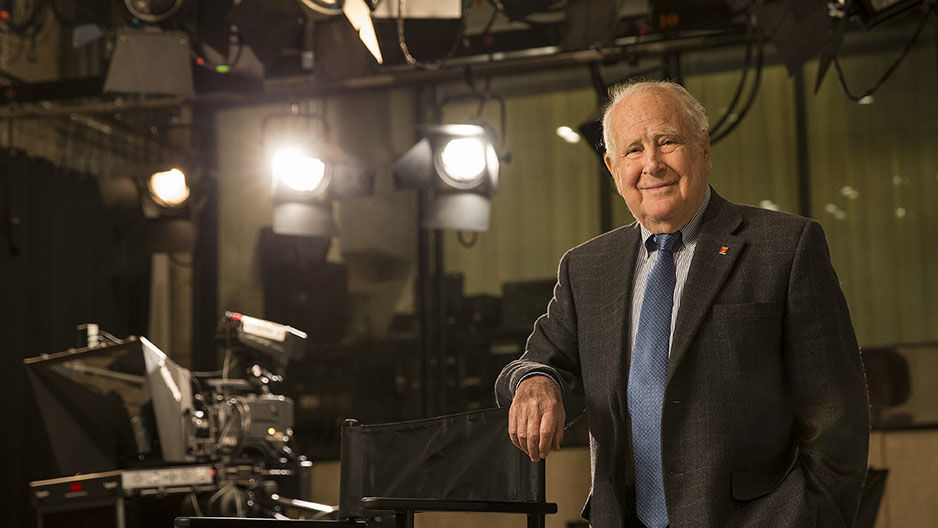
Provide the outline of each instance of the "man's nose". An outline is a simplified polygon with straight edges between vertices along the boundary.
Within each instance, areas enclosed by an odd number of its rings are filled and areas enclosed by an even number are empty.
[[[655,148],[644,149],[642,161],[643,165],[642,169],[643,173],[654,175],[658,173],[662,169],[663,165],[659,152]]]

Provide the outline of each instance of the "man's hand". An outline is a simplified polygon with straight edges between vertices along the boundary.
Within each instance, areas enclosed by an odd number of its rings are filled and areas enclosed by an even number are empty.
[[[516,391],[509,411],[508,430],[513,444],[527,454],[534,462],[547,457],[550,451],[559,450],[565,419],[565,415],[560,388],[550,378],[540,375],[534,375],[521,382]]]

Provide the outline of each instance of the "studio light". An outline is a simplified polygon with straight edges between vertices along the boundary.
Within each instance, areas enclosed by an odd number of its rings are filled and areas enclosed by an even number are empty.
[[[336,15],[342,13],[343,4],[343,0],[299,0],[302,4],[317,12],[328,15]]]
[[[853,3],[857,8],[864,23],[868,28],[899,16],[908,14],[914,8],[920,8],[924,2],[921,0],[857,0]]]
[[[165,208],[174,209],[178,208],[185,204],[190,195],[190,190],[184,173],[175,167],[167,171],[156,172],[151,175],[148,182],[147,187],[151,197],[155,203]]]
[[[371,15],[371,10],[364,0],[344,0],[343,11],[351,24],[358,33],[362,42],[379,64],[383,63],[383,57],[380,49]]]
[[[186,0],[124,0],[125,7],[131,15],[144,22],[151,23],[159,23],[167,20],[175,15],[186,2]]]
[[[336,147],[325,144],[301,146],[285,146],[277,149],[271,158],[273,213],[273,233],[300,236],[335,236],[337,231],[332,214],[332,199],[369,194],[373,191],[374,172],[368,165],[346,154]]]
[[[190,163],[182,162],[178,164],[167,164],[155,170],[148,177],[137,179],[140,190],[140,207],[144,217],[143,221],[135,226],[131,236],[140,251],[148,253],[191,251],[195,244],[196,234],[195,226],[190,217],[193,210],[191,206],[191,171],[187,176],[186,169],[194,168]]]
[[[474,231],[485,231],[489,228],[490,197],[497,192],[499,162],[497,154],[486,129],[477,125],[458,124],[454,125],[429,125],[420,127],[423,138],[395,162],[393,169],[395,186],[400,189],[428,189],[427,199],[421,209],[421,225],[426,228]]]
[[[333,15],[344,13],[349,22],[357,32],[360,39],[372,55],[377,63],[383,63],[383,58],[378,41],[372,18],[373,2],[366,2],[366,0],[299,0],[301,4],[316,12],[328,15]]]
[[[194,96],[194,89],[190,56],[188,35],[182,31],[164,31],[149,28],[141,30],[122,29],[118,31],[104,86],[104,92],[116,92],[173,95],[190,98]]]
[[[447,183],[455,188],[466,189],[474,187],[484,175],[486,167],[486,158],[485,153],[486,145],[480,137],[453,138],[445,142],[439,152],[439,156],[435,157],[437,164],[437,170],[440,175]]]
[[[192,251],[196,238],[195,226],[188,216],[191,209],[188,205],[191,192],[183,174],[178,168],[154,173],[148,178],[133,178],[129,176],[110,178],[100,178],[98,182],[102,205],[114,218],[115,232],[120,234],[124,248],[128,255],[186,251]]]
[[[305,155],[296,148],[284,148],[276,152],[272,161],[272,175],[274,179],[275,185],[284,185],[291,190],[301,194],[309,193],[312,197],[322,193],[328,183],[325,177],[326,173],[325,163],[316,157]]]

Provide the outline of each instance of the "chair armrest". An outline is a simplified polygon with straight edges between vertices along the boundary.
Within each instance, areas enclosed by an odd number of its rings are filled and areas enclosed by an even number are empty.
[[[440,500],[436,499],[373,497],[363,497],[361,501],[364,509],[377,511],[422,512],[478,512],[532,514],[553,514],[557,512],[557,503],[518,501],[507,502],[499,501]]]
[[[366,523],[360,521],[312,520],[297,520],[253,518],[217,517],[177,517],[174,521],[174,528],[314,528],[325,528],[329,527],[336,528],[366,527]]]

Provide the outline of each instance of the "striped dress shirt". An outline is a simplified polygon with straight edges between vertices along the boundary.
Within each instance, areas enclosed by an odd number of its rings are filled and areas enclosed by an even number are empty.
[[[674,252],[676,279],[673,304],[670,335],[673,341],[674,328],[681,301],[682,294],[696,245],[703,213],[710,201],[711,190],[708,186],[702,203],[692,219],[680,230],[682,235],[681,243]],[[648,239],[655,234],[648,230],[645,226],[640,224],[643,243],[639,250],[633,280],[631,307],[631,317],[629,329],[629,350],[633,350],[635,338],[637,332],[643,299],[648,277],[660,252],[659,251],[649,252],[647,248]]]

